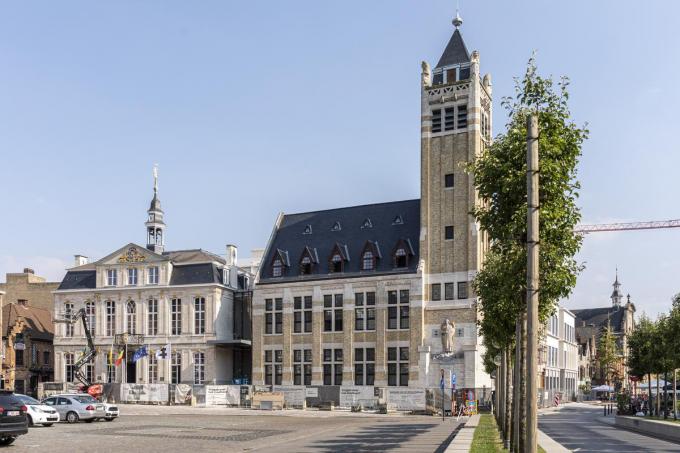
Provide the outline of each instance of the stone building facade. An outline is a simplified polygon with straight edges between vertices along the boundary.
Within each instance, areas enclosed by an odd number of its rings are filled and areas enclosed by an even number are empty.
[[[45,278],[35,275],[34,269],[26,268],[20,273],[7,273],[5,283],[0,283],[0,291],[6,292],[5,299],[6,303],[22,303],[22,301],[28,301],[28,305],[35,308],[39,308],[50,311],[52,310],[53,300],[52,292],[59,286],[59,282],[48,282]]]
[[[250,379],[250,285],[253,279],[237,266],[236,246],[227,245],[226,258],[198,249],[174,251],[165,251],[165,222],[155,186],[146,224],[147,247],[129,243],[101,259],[89,264],[84,256],[76,255],[76,266],[70,269],[54,293],[55,319],[65,319],[67,314],[85,310],[87,323],[93,336],[97,356],[83,368],[89,381],[108,383],[186,383],[190,384],[231,383],[237,379]],[[81,320],[75,323],[58,323],[55,332],[55,381],[60,382],[73,382],[76,362],[88,345]],[[145,346],[148,354],[135,361],[135,352]],[[117,366],[114,360],[122,354],[121,364]]]
[[[488,241],[468,212],[479,202],[471,177],[461,167],[476,157],[491,138],[491,77],[481,77],[478,52],[469,53],[460,34],[460,17],[454,20],[455,30],[434,70],[423,61],[421,83],[421,199],[279,216],[261,262],[253,302],[253,383],[258,384],[364,385],[387,386],[438,387],[442,369],[456,374],[458,388],[491,388],[491,380],[484,371],[482,342],[477,333],[477,301],[470,285],[481,265]],[[447,319],[452,325],[445,330],[453,337],[453,347],[445,351],[443,337]]]
[[[4,354],[2,365],[2,388],[14,389],[17,393],[24,393],[36,396],[39,383],[53,381],[53,326],[51,312],[41,308],[31,307],[27,299],[21,299],[20,303],[6,303],[2,309],[2,335]]]
[[[628,339],[635,326],[635,318],[636,308],[628,294],[625,302],[617,271],[611,296],[611,305],[604,307],[572,310],[576,317],[576,335],[583,358],[582,365],[584,373],[589,370],[591,376],[583,376],[583,382],[590,381],[592,386],[606,384],[606,377],[604,372],[598,364],[598,353],[599,343],[602,333],[607,327],[611,328],[617,343],[619,359],[615,367],[614,376],[610,376],[610,381],[614,383],[617,389],[629,389],[630,385],[627,363],[629,355]],[[589,364],[584,363],[589,360]]]

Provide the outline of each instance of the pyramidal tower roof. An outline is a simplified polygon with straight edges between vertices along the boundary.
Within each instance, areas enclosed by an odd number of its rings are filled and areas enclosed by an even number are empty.
[[[437,68],[464,63],[470,63],[470,55],[466,47],[459,29],[462,24],[462,20],[458,13],[452,22],[455,28],[454,32],[436,66]]]

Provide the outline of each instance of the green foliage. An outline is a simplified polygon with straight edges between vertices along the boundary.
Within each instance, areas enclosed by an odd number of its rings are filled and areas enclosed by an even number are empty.
[[[602,370],[607,384],[609,385],[612,379],[616,380],[617,376],[617,370],[616,366],[620,359],[620,351],[616,341],[616,338],[609,324],[603,331],[600,337],[597,354],[597,361],[601,370]]]
[[[636,326],[628,338],[629,354],[627,366],[631,375],[643,378],[649,373],[654,373],[652,352],[655,339],[655,325],[648,317],[643,314]]]
[[[567,79],[562,79],[556,86],[552,79],[539,76],[532,57],[522,80],[516,80],[516,92],[514,98],[505,98],[502,103],[510,115],[506,132],[497,136],[492,144],[473,162],[467,166],[467,171],[474,175],[474,183],[482,203],[471,212],[490,241],[484,265],[474,282],[475,290],[481,301],[480,309],[483,316],[479,327],[489,354],[495,357],[500,350],[514,342],[516,317],[525,307],[527,255],[526,251],[527,215],[526,123],[529,114],[537,114],[539,122],[540,273],[539,316],[542,322],[552,313],[559,299],[567,297],[575,285],[577,275],[582,268],[573,258],[581,246],[581,237],[572,231],[581,218],[576,202],[578,196],[577,167],[583,141],[587,138],[588,131],[575,125],[570,119],[568,104]]]

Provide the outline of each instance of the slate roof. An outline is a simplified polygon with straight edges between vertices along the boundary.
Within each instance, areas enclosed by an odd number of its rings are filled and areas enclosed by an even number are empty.
[[[459,30],[456,28],[446,47],[435,68],[438,68],[463,63],[470,63],[470,55],[466,47],[461,34]]]
[[[609,321],[613,330],[618,331],[622,331],[625,312],[624,307],[604,307],[588,309],[583,309],[571,310],[576,317],[576,327],[582,327],[585,321],[586,326],[593,325],[596,327],[602,328],[606,327]]]
[[[260,270],[260,284],[294,281],[345,278],[369,275],[416,273],[419,260],[420,199],[340,208],[310,212],[284,215],[267,248]],[[361,254],[369,241],[376,242],[382,258],[378,259],[374,271],[361,271]],[[408,251],[412,253],[409,259],[407,268],[394,268],[392,254],[400,240],[403,240]],[[300,275],[299,262],[307,246],[319,262],[314,264],[312,274]],[[329,265],[330,255],[337,247],[346,258],[343,274],[330,273]],[[290,264],[283,277],[272,277],[272,264],[275,254],[284,254]]]
[[[27,329],[23,331],[28,334],[34,339],[48,341],[52,341],[54,336],[54,331],[51,313],[47,310],[35,307],[28,306],[24,306],[20,304],[11,303],[6,305],[2,308],[2,333],[3,337],[7,337],[10,328],[14,326],[18,320],[23,319],[26,323]]]
[[[180,285],[214,283],[222,283],[222,274],[215,262],[222,265],[226,264],[226,260],[218,255],[199,249],[169,251],[163,252],[163,256],[169,258],[174,265],[171,277],[170,285]],[[85,265],[68,270],[57,290],[90,289],[96,289],[96,262]]]

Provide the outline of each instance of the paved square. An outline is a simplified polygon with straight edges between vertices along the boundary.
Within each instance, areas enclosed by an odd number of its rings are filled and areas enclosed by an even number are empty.
[[[123,406],[121,418],[112,422],[79,423],[72,425],[61,423],[48,428],[42,427],[31,428],[28,435],[21,436],[9,450],[13,452],[34,451],[38,448],[47,448],[50,453],[85,452],[150,452],[271,451],[275,452],[408,451],[421,453],[443,451],[459,423],[451,419],[444,421],[437,417],[396,415],[383,416],[371,414],[332,413],[312,411],[263,412],[234,409],[208,409],[141,406]]]

